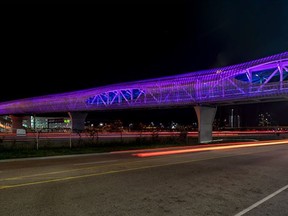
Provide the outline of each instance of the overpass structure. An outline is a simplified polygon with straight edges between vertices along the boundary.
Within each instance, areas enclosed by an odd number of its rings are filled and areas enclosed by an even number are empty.
[[[110,85],[77,91],[63,93],[22,99],[0,103],[0,115],[10,115],[14,116],[14,127],[21,127],[21,117],[18,115],[30,115],[42,113],[57,113],[68,112],[72,120],[72,125],[73,129],[80,129],[84,128],[84,122],[88,111],[121,109],[178,107],[181,106],[193,106],[196,112],[198,120],[199,142],[208,142],[212,140],[212,125],[216,112],[218,106],[230,104],[241,104],[265,102],[280,101],[285,101],[288,97],[288,52],[283,52],[278,54],[255,60],[235,65],[193,72],[172,76]]]

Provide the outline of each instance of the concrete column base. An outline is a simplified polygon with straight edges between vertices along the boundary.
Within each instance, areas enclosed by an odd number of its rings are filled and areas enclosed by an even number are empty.
[[[198,122],[198,139],[199,143],[208,143],[212,141],[212,137],[213,123],[217,109],[216,107],[199,106],[195,106],[194,108],[197,116]]]
[[[72,131],[75,132],[80,132],[84,130],[85,128],[85,120],[88,114],[89,113],[83,112],[68,112],[69,115],[71,119],[72,125],[71,123],[72,127]]]

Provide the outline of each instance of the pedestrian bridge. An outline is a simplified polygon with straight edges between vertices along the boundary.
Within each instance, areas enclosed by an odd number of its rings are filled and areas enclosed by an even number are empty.
[[[115,84],[77,91],[42,96],[22,99],[0,103],[0,115],[30,114],[64,112],[70,113],[103,110],[144,108],[157,108],[187,106],[196,107],[196,111],[198,118],[198,122],[203,109],[199,107],[206,107],[208,112],[209,107],[215,107],[230,104],[241,104],[265,102],[280,101],[287,100],[288,96],[288,52],[283,52],[278,54],[255,60],[239,64],[224,67],[192,72],[177,75],[124,83]]]

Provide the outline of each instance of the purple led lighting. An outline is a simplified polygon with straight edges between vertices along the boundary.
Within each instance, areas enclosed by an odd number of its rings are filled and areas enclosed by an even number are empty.
[[[255,101],[261,101],[284,100],[288,95],[288,52],[284,52],[272,56],[240,64],[225,67],[193,72],[172,76],[117,84],[70,92],[16,100],[0,103],[0,115],[17,114],[50,113],[56,112],[89,111],[99,110],[140,108],[197,105],[218,105],[230,103],[234,103],[243,104]],[[256,77],[265,73],[265,79],[258,82],[253,81]],[[238,78],[236,77],[245,77],[245,81]]]

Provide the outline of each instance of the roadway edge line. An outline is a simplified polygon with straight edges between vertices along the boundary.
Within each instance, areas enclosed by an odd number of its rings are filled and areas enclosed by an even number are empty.
[[[269,195],[255,203],[247,208],[236,214],[233,216],[241,216],[255,208],[265,202],[282,192],[288,188],[288,185],[287,185],[283,187]]]

